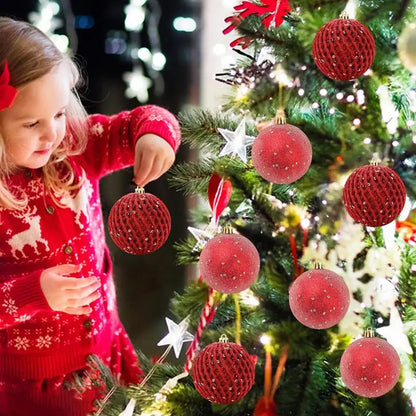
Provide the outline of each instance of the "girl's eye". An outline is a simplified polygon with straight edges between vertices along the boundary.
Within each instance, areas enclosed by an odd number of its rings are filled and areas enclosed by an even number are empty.
[[[56,115],[56,118],[60,118],[66,115],[66,112],[64,111],[60,112]]]
[[[33,128],[38,125],[38,124],[37,120],[36,122],[27,124],[27,125],[24,126],[27,128]]]

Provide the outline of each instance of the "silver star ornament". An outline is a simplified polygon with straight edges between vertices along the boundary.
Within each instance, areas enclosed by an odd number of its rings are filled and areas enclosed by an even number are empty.
[[[158,342],[158,346],[166,345],[173,346],[176,358],[179,358],[183,343],[193,341],[193,336],[187,331],[188,323],[188,318],[186,318],[178,324],[177,324],[170,319],[165,316],[166,323],[168,327],[168,334],[162,339]]]
[[[220,152],[219,157],[221,157],[230,154],[239,156],[241,160],[245,163],[247,163],[247,146],[251,146],[255,139],[255,137],[245,135],[246,125],[246,121],[244,117],[238,125],[235,131],[232,131],[220,128],[218,130],[223,137],[226,141],[226,144]]]

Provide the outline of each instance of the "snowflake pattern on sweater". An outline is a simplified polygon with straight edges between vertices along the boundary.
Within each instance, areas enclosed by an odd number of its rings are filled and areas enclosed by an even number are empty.
[[[118,366],[131,374],[120,375],[125,382],[136,382],[137,368],[134,350],[118,317],[110,256],[105,241],[105,232],[99,193],[99,179],[105,175],[133,164],[135,143],[143,134],[152,133],[164,138],[176,152],[180,142],[179,126],[173,115],[165,109],[154,106],[142,106],[130,111],[126,111],[113,116],[93,115],[88,118],[88,146],[83,154],[69,159],[79,180],[83,177],[82,186],[74,198],[68,196],[61,199],[65,207],[58,206],[45,190],[41,170],[28,170],[9,177],[10,188],[24,189],[28,199],[28,207],[22,211],[0,208],[0,233],[4,236],[0,243],[0,380],[13,378],[40,379],[63,375],[85,366],[86,358],[89,354],[95,354],[108,361],[110,355],[123,354],[125,363]],[[89,315],[71,315],[51,310],[40,288],[40,275],[46,268],[65,263],[82,265],[81,272],[76,277],[98,276],[101,282],[101,297],[92,304],[93,312]]]

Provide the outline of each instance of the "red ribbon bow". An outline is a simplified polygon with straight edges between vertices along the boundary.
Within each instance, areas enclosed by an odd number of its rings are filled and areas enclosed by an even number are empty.
[[[15,99],[17,94],[17,90],[13,86],[9,85],[10,75],[8,68],[7,60],[4,65],[4,70],[0,77],[0,111],[10,107],[13,103]]]

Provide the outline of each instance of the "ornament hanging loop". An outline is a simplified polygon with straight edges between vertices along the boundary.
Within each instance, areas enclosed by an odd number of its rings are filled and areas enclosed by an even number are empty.
[[[144,187],[137,186],[135,189],[135,193],[142,194],[146,193],[145,192]]]
[[[372,328],[367,328],[364,333],[364,336],[367,338],[373,338],[375,336],[374,332]]]
[[[340,19],[349,19],[348,11],[347,13],[344,9],[344,11],[342,11],[340,15]]]
[[[281,125],[286,124],[286,118],[285,111],[281,108],[279,108],[276,113],[275,119],[275,123]]]
[[[318,261],[314,261],[314,267],[315,271],[316,269],[320,269],[319,270],[323,268],[322,265],[323,264]]]
[[[228,224],[224,227],[223,233],[226,234],[234,234],[234,227],[233,229],[232,225]]]
[[[227,335],[223,334],[222,334],[219,339],[219,342],[224,343],[228,343],[228,339]]]

